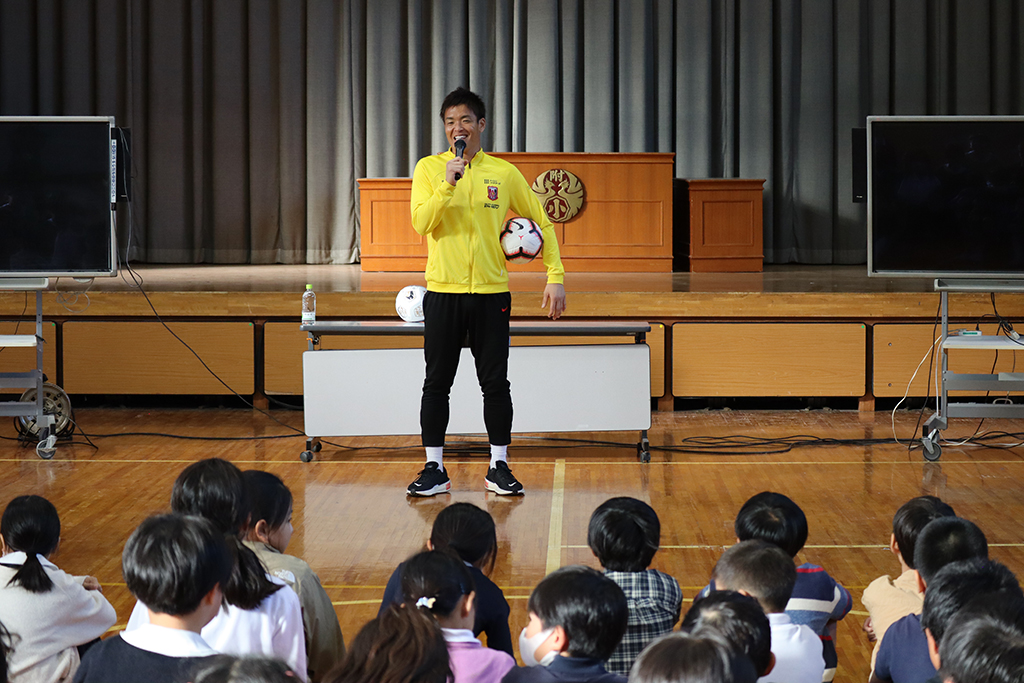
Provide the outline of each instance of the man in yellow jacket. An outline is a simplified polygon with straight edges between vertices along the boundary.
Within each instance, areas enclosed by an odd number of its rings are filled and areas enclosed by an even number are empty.
[[[481,137],[486,125],[484,104],[480,97],[461,86],[449,94],[442,103],[441,115],[450,149],[421,159],[414,170],[411,205],[413,228],[428,239],[427,290],[424,300],[424,351],[426,370],[421,407],[421,434],[428,462],[407,491],[411,496],[429,496],[449,491],[452,484],[443,464],[443,445],[449,417],[449,392],[454,380],[464,340],[468,339],[484,398],[484,420],[490,442],[491,460],[484,487],[500,495],[518,495],[524,491],[507,464],[507,447],[511,440],[512,404],[507,374],[511,296],[499,234],[508,209],[539,224],[544,238],[543,260],[548,272],[541,305],[551,319],[558,319],[565,309],[564,272],[553,227],[523,175],[511,164],[481,151]],[[462,155],[455,154],[457,140],[466,145]]]

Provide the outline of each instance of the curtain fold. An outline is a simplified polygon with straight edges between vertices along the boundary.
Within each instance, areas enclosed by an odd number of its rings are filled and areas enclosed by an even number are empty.
[[[438,110],[445,94],[460,84],[479,92],[489,108],[484,147],[498,151],[591,152],[675,152],[677,177],[764,177],[765,256],[768,263],[863,263],[866,259],[865,211],[851,202],[851,130],[871,114],[1024,114],[1024,0],[397,0],[0,0],[0,115],[113,115],[132,130],[134,181],[131,229],[132,259],[176,263],[349,263],[359,260],[358,177],[409,176],[417,159],[446,147]],[[128,215],[119,216],[121,245],[128,241]]]

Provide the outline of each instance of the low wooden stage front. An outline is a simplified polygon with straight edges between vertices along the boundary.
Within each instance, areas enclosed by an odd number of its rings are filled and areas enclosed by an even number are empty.
[[[737,397],[842,397],[859,400],[862,409],[873,409],[874,399],[935,394],[928,384],[927,362],[914,374],[934,340],[939,295],[931,290],[931,281],[868,279],[862,267],[769,267],[762,274],[640,273],[567,274],[568,320],[630,320],[651,323],[651,394],[659,409],[672,410],[676,398]],[[405,285],[423,283],[420,273],[362,273],[357,266],[233,266],[140,267],[147,297],[121,279],[99,281],[85,294],[83,284],[62,281],[45,297],[47,374],[71,395],[192,395],[301,396],[301,354],[306,348],[305,335],[298,330],[300,295],[307,281],[315,286],[320,320],[395,319],[394,296]],[[540,295],[544,281],[541,273],[513,273],[513,317],[541,320]],[[950,301],[954,326],[987,325],[994,307],[986,294],[953,294]],[[1012,371],[1015,354],[953,352],[951,368],[963,372]],[[10,333],[28,318],[24,292],[0,292],[0,334]],[[1010,320],[1024,317],[1024,294],[999,294],[997,300],[999,313]],[[379,347],[419,343],[418,339],[369,338],[328,340],[327,344]],[[25,352],[11,349],[0,355],[0,371],[14,370],[31,363]],[[218,381],[155,317],[152,309],[224,382]],[[523,338],[512,343],[535,344],[551,340]],[[567,343],[587,343],[587,339],[567,339]]]

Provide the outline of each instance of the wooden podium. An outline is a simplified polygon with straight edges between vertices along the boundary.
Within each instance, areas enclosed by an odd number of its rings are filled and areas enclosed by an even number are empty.
[[[548,170],[561,169],[575,174],[584,185],[584,204],[579,214],[564,222],[553,222],[566,272],[672,272],[672,200],[673,154],[494,153],[518,167],[529,184]],[[426,268],[427,241],[412,229],[410,208],[411,178],[365,178],[359,179],[361,210],[361,271],[421,271]],[[523,265],[509,264],[509,270],[543,272],[544,266],[539,258],[534,262]]]
[[[761,272],[763,268],[763,180],[739,179],[703,179],[687,181],[690,210],[690,272]]]

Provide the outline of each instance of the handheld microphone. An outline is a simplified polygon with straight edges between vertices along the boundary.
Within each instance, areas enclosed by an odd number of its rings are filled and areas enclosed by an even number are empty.
[[[457,158],[462,158],[466,147],[466,143],[464,139],[457,139],[454,144],[454,148],[455,154]],[[463,174],[457,172],[454,177],[456,182],[460,180]]]

